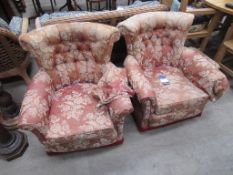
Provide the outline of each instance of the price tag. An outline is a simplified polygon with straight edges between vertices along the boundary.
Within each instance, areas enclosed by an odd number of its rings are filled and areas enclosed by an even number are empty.
[[[167,79],[166,75],[162,74],[160,74],[159,78],[161,83],[164,85],[169,85],[170,83],[171,82]]]

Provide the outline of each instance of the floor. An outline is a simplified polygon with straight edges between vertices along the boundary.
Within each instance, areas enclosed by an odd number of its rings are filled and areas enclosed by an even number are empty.
[[[12,175],[17,174],[32,175],[39,175],[43,174],[48,175],[129,175],[188,175],[233,175],[233,114],[232,110],[233,102],[233,80],[230,78],[231,87],[221,99],[214,103],[209,103],[205,109],[201,118],[197,118],[163,128],[143,133],[139,133],[131,116],[127,116],[124,131],[125,141],[123,145],[107,148],[67,154],[56,156],[47,156],[42,146],[34,135],[28,132],[29,146],[25,153],[21,158],[8,162],[0,160],[0,175]],[[3,81],[4,89],[8,90],[12,95],[15,101],[20,103],[26,90],[24,82],[19,78],[8,79]],[[31,77],[39,70],[33,60],[30,72]],[[211,45],[207,49],[210,55],[214,54]],[[216,47],[216,42],[211,42],[212,46]]]

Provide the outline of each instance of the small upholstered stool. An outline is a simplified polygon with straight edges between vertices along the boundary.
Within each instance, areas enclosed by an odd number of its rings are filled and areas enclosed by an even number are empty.
[[[94,9],[94,10],[100,11],[104,9],[101,9],[101,3],[104,2],[106,3],[106,9],[108,9],[108,0],[86,0],[86,4],[88,12],[89,11],[93,11],[93,3],[98,5],[98,9]]]

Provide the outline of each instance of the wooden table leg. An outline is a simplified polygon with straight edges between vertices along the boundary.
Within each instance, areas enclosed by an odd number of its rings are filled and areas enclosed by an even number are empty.
[[[44,12],[41,6],[40,1],[41,0],[35,0],[37,6],[40,14],[43,14]]]
[[[116,0],[112,0],[111,5],[111,10],[115,10],[116,8]]]
[[[51,8],[52,8],[52,12],[54,12],[53,0],[50,0]]]
[[[215,61],[219,63],[221,63],[225,54],[226,50],[225,46],[224,45],[224,41],[226,41],[232,38],[233,34],[233,23],[232,23],[227,32],[224,39],[219,48],[216,55],[215,56]]]
[[[218,11],[217,11],[212,19],[209,24],[207,28],[208,34],[202,41],[201,43],[200,50],[203,51],[204,51],[208,42],[209,38],[214,30],[217,26],[219,22],[223,15],[223,13],[222,13]]]

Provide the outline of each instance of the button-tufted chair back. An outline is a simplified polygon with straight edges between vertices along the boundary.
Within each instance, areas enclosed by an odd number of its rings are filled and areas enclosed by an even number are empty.
[[[143,68],[164,65],[176,66],[178,64],[182,51],[187,32],[193,20],[193,14],[186,14],[179,12],[169,12],[171,13],[163,12],[152,12],[143,14],[136,15],[118,24],[118,28],[122,31],[121,32],[125,37],[127,45],[128,55],[134,56]]]
[[[113,43],[119,39],[120,35],[117,28],[101,24],[84,22],[86,23],[79,23],[65,23],[47,26],[33,31],[23,35],[20,38],[20,43],[24,49],[32,53],[36,58],[38,65],[44,69],[50,76],[53,82],[55,89],[59,89],[67,85],[77,82],[83,83],[88,82],[93,83],[97,83],[102,76],[102,74],[105,64],[110,61]]]

